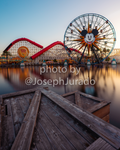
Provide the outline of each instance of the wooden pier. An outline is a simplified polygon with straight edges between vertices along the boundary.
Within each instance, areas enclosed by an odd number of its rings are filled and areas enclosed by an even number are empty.
[[[69,100],[71,102],[77,105],[81,108],[83,108],[83,109],[88,111],[100,118],[106,121],[107,122],[109,122],[110,105],[111,102],[108,102],[104,100],[84,93],[79,91],[74,91],[76,92],[72,92],[64,94],[62,96]]]
[[[0,150],[53,150],[98,150],[98,149],[105,150],[111,150],[120,149],[120,130],[107,122],[102,117],[100,118],[93,112],[97,112],[101,109],[110,105],[111,104],[106,102],[103,104],[104,101],[94,97],[85,94],[78,91],[71,93],[65,94],[61,96],[52,91],[45,88],[34,88],[36,89],[27,90],[9,94],[5,94],[0,96]],[[106,111],[107,113],[104,112],[102,116],[109,114],[109,111]],[[87,100],[90,99],[90,102]],[[86,106],[84,105],[86,102]],[[87,99],[84,101],[82,100]]]

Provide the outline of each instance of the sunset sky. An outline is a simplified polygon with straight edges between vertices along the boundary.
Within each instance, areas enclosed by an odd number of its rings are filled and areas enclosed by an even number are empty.
[[[116,36],[117,40],[116,43],[115,48],[120,48],[120,0],[98,0],[100,1],[92,0],[87,0],[83,1],[79,0],[44,0],[46,1],[38,0],[0,0],[0,55],[4,49],[13,41],[18,38],[25,37],[42,45],[45,47],[53,42],[58,41],[62,41],[63,43],[64,33],[65,31],[70,22],[75,18],[80,15],[87,13],[95,13],[100,14],[106,17],[113,25],[116,31]]]

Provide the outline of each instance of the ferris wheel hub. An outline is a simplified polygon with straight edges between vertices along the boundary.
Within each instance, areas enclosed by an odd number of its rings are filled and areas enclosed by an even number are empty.
[[[95,41],[95,37],[94,37],[93,33],[87,33],[84,39],[87,44],[91,44]]]

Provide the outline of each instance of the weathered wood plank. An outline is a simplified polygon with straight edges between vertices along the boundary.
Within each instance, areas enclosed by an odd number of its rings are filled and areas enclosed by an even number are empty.
[[[100,136],[107,141],[114,147],[118,148],[119,150],[120,146],[120,129],[119,129],[108,123],[99,118],[92,114],[82,109],[76,105],[75,104],[71,104],[68,100],[57,94],[56,93],[49,90],[50,91],[47,91],[43,89],[41,90],[43,94],[44,94],[57,104],[64,109],[74,117],[84,124],[85,125],[89,127],[89,128]]]
[[[75,103],[75,94],[71,94],[71,95],[64,97],[73,103]]]
[[[82,101],[80,97],[80,95],[77,91],[75,94],[75,104],[79,106],[80,107],[82,107]]]
[[[2,142],[2,108],[3,100],[1,95],[0,98],[0,148],[2,143],[1,140]]]
[[[25,116],[29,107],[29,104],[27,100],[25,100],[27,99],[23,97],[25,96],[20,96],[15,99],[19,102],[19,103],[24,114],[24,116]]]
[[[98,138],[97,140],[88,147],[87,146],[86,150],[100,150],[98,149],[105,150],[115,150],[115,148],[114,148],[101,138]],[[108,148],[109,147],[109,149],[105,149]]]
[[[46,134],[42,128],[40,124],[39,122],[39,125],[36,121],[36,126],[34,132],[32,142],[32,147],[36,147],[38,150],[42,149],[40,150],[53,150],[54,149],[53,144],[52,146],[49,140],[49,138],[47,138]]]
[[[100,102],[105,101],[102,99],[88,94],[82,93],[84,92],[76,91],[83,96],[84,96],[90,99]]]
[[[37,115],[40,103],[41,97],[41,93],[38,91],[36,91],[31,103],[30,107],[29,108],[22,124],[19,132],[11,149],[12,150],[29,150],[31,145],[32,139],[33,134],[36,123]]]
[[[90,108],[91,107],[92,107],[97,104],[101,102],[95,101],[92,99],[86,98],[88,97],[83,96],[78,93],[80,96],[81,101],[82,105],[82,108],[86,110]]]
[[[40,123],[46,134],[49,139],[50,139],[51,145],[53,145],[54,149],[59,150],[73,150],[76,148],[71,144],[73,143],[70,143],[67,139],[60,131],[51,120],[42,110],[40,110],[38,116],[38,126],[39,124]]]
[[[101,150],[117,150],[110,145],[110,144],[106,143],[102,148]],[[98,150],[97,148],[96,150]]]
[[[17,98],[12,98],[10,99],[12,111],[14,124],[15,128],[15,136],[16,136],[20,128],[22,122],[24,118],[24,115],[21,108],[19,102],[15,99]]]
[[[103,120],[109,123],[109,114],[107,115],[101,119],[103,119]]]
[[[0,96],[0,105],[4,104],[3,103],[3,98],[1,94]]]
[[[86,148],[89,144],[77,131],[76,133],[76,130],[71,127],[62,117],[61,118],[57,112],[56,112],[43,101],[41,103],[41,110],[43,110],[44,114],[46,114],[51,120],[55,125],[67,139],[69,141],[71,142],[69,143],[72,143],[76,149],[80,149],[82,150]]]
[[[100,149],[104,146],[106,142],[100,138],[99,138],[94,142],[87,148],[85,149],[88,150],[96,150]]]
[[[106,107],[105,106],[110,104],[110,102],[102,101],[104,102],[101,102],[86,110],[88,111],[92,113],[93,113],[102,108],[102,107]]]
[[[47,97],[43,95],[42,97],[42,101],[43,101],[48,105],[50,105],[48,106],[52,108],[50,109],[52,109],[67,123],[75,130],[85,139],[86,139],[87,142],[91,144],[92,143],[99,137],[87,127],[85,126],[80,122],[74,118],[68,113],[63,109],[57,105],[51,100]]]
[[[66,97],[74,94],[78,91],[74,91],[72,92],[66,93],[61,95],[61,96]]]
[[[1,142],[2,140],[1,145],[2,149],[10,149],[14,141],[15,137],[15,133],[13,120],[11,107],[10,100],[8,99],[4,101],[4,106],[6,106],[7,115],[6,113],[4,117],[3,115],[2,131],[2,138]]]
[[[109,114],[110,112],[110,104],[107,105],[98,110],[93,113],[94,115],[100,118],[102,118]]]
[[[25,98],[29,105],[30,105],[31,102],[34,95],[34,93],[29,94],[31,93],[23,95],[24,99]]]
[[[28,90],[20,91],[11,93],[0,95],[0,97],[1,95],[3,99],[17,96],[27,94],[32,92],[36,92],[34,91],[41,89],[46,89],[47,91],[48,87],[42,87],[44,88],[40,87],[36,87],[38,88],[33,88]]]

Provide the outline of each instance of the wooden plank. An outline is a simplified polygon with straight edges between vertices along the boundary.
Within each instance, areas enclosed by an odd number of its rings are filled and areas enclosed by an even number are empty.
[[[39,123],[41,125],[48,138],[50,139],[51,144],[54,148],[56,150],[64,150],[62,149],[67,150],[75,150],[75,147],[71,144],[73,143],[70,143],[67,139],[55,125],[47,115],[41,110],[40,109],[38,116],[38,120],[37,122],[39,127]]]
[[[89,144],[78,132],[74,129],[56,112],[43,101],[41,103],[41,110],[43,110],[44,114],[46,114],[51,120],[55,125],[67,139],[69,141],[71,142],[69,143],[72,143],[76,149],[82,149],[82,150],[86,148]]]
[[[106,140],[105,142],[102,138],[98,138],[97,140],[88,147],[87,146],[86,150],[100,150],[98,149],[105,150],[115,150],[115,148],[114,148],[110,145],[107,143],[106,144]],[[109,149],[106,149],[107,148]]]
[[[76,91],[83,96],[84,96],[90,99],[100,102],[105,101],[102,99],[88,94],[82,93],[84,92]]]
[[[3,117],[2,132],[2,142],[1,146],[4,150],[5,149],[11,148],[13,141],[14,143],[15,137],[15,133],[13,120],[11,107],[10,100],[8,99],[4,101],[4,106],[6,106],[7,112],[7,114]]]
[[[93,113],[94,115],[100,118],[102,118],[109,114],[110,112],[110,105],[109,104],[105,106],[98,110]]]
[[[24,118],[24,114],[23,113],[19,103],[16,98],[12,98],[10,99],[12,111],[14,124],[15,128],[15,136],[16,136],[20,128],[22,122]]]
[[[57,112],[58,115],[63,119],[65,119],[63,120],[67,122],[65,123],[67,123],[75,130],[87,141],[91,144],[92,143],[99,137],[87,127],[85,126],[80,122],[74,118],[68,113],[63,109],[57,105],[52,101],[50,99],[43,95],[42,97],[42,101],[43,101],[56,112]]]
[[[37,115],[40,103],[41,98],[41,94],[40,91],[36,91],[31,103],[26,115],[22,124],[19,132],[11,149],[12,150],[29,150],[31,145],[32,139],[33,134],[36,123]]]
[[[71,92],[63,94],[60,96],[66,97],[76,93],[78,91],[73,91],[75,92]]]
[[[94,142],[87,148],[85,149],[88,150],[98,150],[102,148],[105,144],[106,142],[100,138],[99,138]]]
[[[40,125],[39,123],[39,127],[37,123],[36,124],[36,125],[33,136],[31,147],[35,148],[35,146],[38,150],[42,149],[40,150],[48,150],[46,149],[51,150],[55,149],[53,147],[53,144],[52,146],[49,139],[46,135],[46,134]]]
[[[0,105],[3,105],[3,98],[1,94],[0,97]]]
[[[75,94],[75,104],[79,106],[80,107],[82,107],[82,101],[80,97],[80,95],[77,91]]]
[[[36,87],[38,88],[34,88],[26,90],[16,92],[0,95],[4,98],[8,98],[16,96],[23,95],[29,93],[37,91],[35,90],[46,89],[47,91],[48,87],[42,87],[44,88],[40,87]]]
[[[3,104],[2,96],[0,96],[0,148],[2,143],[1,140],[2,142],[2,102]]]
[[[15,99],[19,102],[19,103],[24,114],[24,116],[25,116],[29,107],[29,103],[28,102],[24,97],[25,96],[20,96]]]
[[[50,91],[47,91],[43,89],[41,90],[43,94],[44,94],[58,105],[64,109],[74,117],[84,124],[85,125],[89,127],[89,128],[100,136],[105,140],[109,142],[112,146],[119,149],[120,147],[120,129],[119,129],[112,125],[106,122],[92,114],[82,109],[76,105],[75,104],[71,104],[68,100],[57,94],[56,93],[49,90]]]
[[[78,97],[79,96],[81,100],[82,108],[86,110],[90,108],[99,103],[100,103],[100,102],[92,100],[93,99],[89,99],[83,96],[78,93]],[[77,95],[77,92],[76,93]]]
[[[71,95],[64,97],[73,103],[75,103],[75,94],[71,94]]]
[[[107,115],[101,119],[103,119],[103,120],[109,123],[109,114]]]
[[[34,95],[33,92],[31,95],[30,93],[28,94],[23,95],[23,96],[29,104],[29,106],[31,102]]]
[[[102,148],[102,150],[117,150],[110,145],[110,144],[106,143]],[[98,149],[97,148],[97,150],[98,150]]]
[[[93,113],[99,110],[103,107],[105,107],[105,106],[110,104],[112,102],[108,102],[105,101],[101,102],[86,110],[88,111],[92,113]]]

